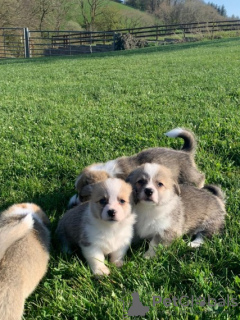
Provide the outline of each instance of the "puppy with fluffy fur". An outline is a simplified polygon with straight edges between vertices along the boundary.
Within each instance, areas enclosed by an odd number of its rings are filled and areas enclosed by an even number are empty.
[[[104,181],[92,185],[91,196],[90,201],[79,205],[66,212],[59,222],[56,232],[62,244],[63,251],[67,252],[70,251],[72,246],[77,246],[81,248],[83,254],[90,266],[93,273],[97,275],[107,275],[111,272],[104,263],[104,256],[110,255],[110,261],[120,268],[123,264],[123,258],[130,244],[133,234],[133,227],[135,220],[135,215],[132,211],[132,190],[131,185],[120,179],[114,178],[109,178]]]
[[[164,245],[170,245],[174,239],[185,234],[196,237],[190,244],[191,247],[199,247],[203,242],[203,237],[210,237],[221,230],[224,226],[224,222],[226,213],[225,210],[223,192],[217,187],[212,185],[199,189],[193,186],[180,184],[174,179],[172,173],[169,169],[162,165],[146,163],[133,171],[129,176],[127,180],[132,184],[135,203],[135,211],[137,215],[137,221],[135,226],[137,235],[141,238],[146,238],[151,240],[148,251],[145,253],[145,257],[151,257],[155,255],[154,248],[160,243]]]
[[[79,195],[77,194],[71,197],[71,198],[68,204],[68,209],[72,208],[82,202],[88,201],[91,194],[92,186],[93,184],[106,180],[106,179],[111,177],[111,176],[108,172],[103,169],[102,171],[100,167],[99,170],[92,170],[92,166],[87,166],[83,171],[80,178],[77,179],[75,186],[79,193]]]
[[[181,150],[175,150],[167,148],[162,148],[160,147],[147,149],[135,155],[127,157],[121,157],[114,160],[111,160],[105,163],[96,163],[84,169],[77,179],[75,185],[78,195],[71,198],[69,205],[73,206],[88,199],[90,195],[88,185],[102,180],[107,177],[105,176],[126,179],[130,172],[140,165],[147,163],[157,163],[170,168],[175,179],[180,183],[189,183],[197,186],[198,187],[203,187],[205,178],[204,174],[200,173],[197,168],[194,160],[194,156],[196,147],[196,141],[192,132],[188,130],[180,128],[176,128],[165,134],[169,137],[178,137],[184,139],[184,144]]]
[[[50,234],[48,230],[49,221],[46,215],[37,205],[29,203],[15,204],[0,214],[0,320],[20,320],[23,313],[25,299],[31,294],[47,271],[47,267],[49,256]]]

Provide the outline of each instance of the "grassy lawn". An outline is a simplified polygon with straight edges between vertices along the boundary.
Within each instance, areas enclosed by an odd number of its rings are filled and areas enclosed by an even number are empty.
[[[0,61],[0,195],[0,208],[4,209],[13,203],[26,201],[40,204],[51,219],[53,239],[51,259],[47,275],[26,303],[24,320],[57,319],[75,320],[80,319],[123,319],[123,300],[127,310],[132,300],[131,293],[138,291],[142,303],[150,308],[143,319],[240,319],[239,307],[227,305],[227,299],[235,299],[240,305],[240,224],[239,220],[240,186],[240,38],[207,42],[157,47],[125,52],[69,58],[50,58]],[[111,273],[108,278],[96,279],[92,276],[89,268],[77,255],[67,256],[61,254],[54,233],[59,218],[65,211],[69,197],[74,193],[74,182],[77,175],[85,166],[95,162],[104,161],[124,155],[131,155],[145,148],[157,146],[180,148],[182,140],[166,138],[163,133],[176,127],[185,127],[194,131],[198,139],[196,161],[200,169],[206,173],[207,182],[221,185],[226,194],[228,216],[226,220],[226,229],[222,236],[217,236],[197,250],[190,249],[182,238],[166,249],[159,247],[157,257],[150,261],[142,259],[146,243],[130,249],[125,259],[126,263],[120,271],[110,265]],[[225,306],[200,305],[194,302],[185,307],[179,304],[166,306],[161,302],[153,307],[153,299],[155,295],[170,299],[188,296],[182,303],[192,299],[205,298],[225,299]]]

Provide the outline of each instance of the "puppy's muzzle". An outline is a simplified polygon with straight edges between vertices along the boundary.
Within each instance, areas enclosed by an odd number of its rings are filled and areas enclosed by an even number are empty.
[[[154,191],[152,188],[145,188],[144,192],[145,194],[148,198],[151,197]]]
[[[107,212],[107,213],[110,218],[114,218],[116,214],[116,210],[112,209],[109,209]]]

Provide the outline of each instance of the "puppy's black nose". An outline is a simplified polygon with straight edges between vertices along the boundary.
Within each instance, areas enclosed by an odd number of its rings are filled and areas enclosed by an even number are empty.
[[[153,189],[149,188],[145,188],[144,193],[145,191],[146,196],[150,197],[153,193]]]
[[[107,212],[109,216],[110,217],[114,217],[116,213],[117,212],[113,209],[109,209],[111,210],[107,210],[109,211]]]

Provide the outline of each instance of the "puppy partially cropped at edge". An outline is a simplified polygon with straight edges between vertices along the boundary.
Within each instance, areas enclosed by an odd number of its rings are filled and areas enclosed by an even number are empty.
[[[83,255],[89,264],[93,273],[97,275],[107,275],[111,272],[104,263],[104,257],[110,254],[110,261],[118,267],[123,266],[123,258],[130,244],[133,234],[133,227],[136,217],[132,210],[132,206],[133,202],[131,185],[120,179],[114,178],[109,178],[106,180],[93,185],[92,188],[90,201],[79,205],[66,212],[59,222],[56,232],[62,244],[63,251],[67,252],[71,252],[71,248],[75,246],[80,247]]]
[[[77,179],[75,185],[78,194],[72,197],[69,203],[69,207],[72,207],[80,202],[87,201],[90,195],[89,186],[88,185],[102,180],[102,178],[113,177],[121,178],[125,180],[130,173],[137,167],[145,163],[157,163],[170,168],[174,177],[178,183],[187,183],[192,184],[198,187],[203,187],[205,178],[204,174],[200,173],[198,170],[194,160],[194,156],[196,147],[196,141],[193,133],[188,130],[180,128],[176,128],[165,134],[169,137],[178,137],[184,139],[184,144],[181,150],[175,150],[168,148],[157,147],[144,150],[135,155],[127,157],[121,157],[114,160],[111,160],[105,163],[96,163],[84,169]]]
[[[133,171],[129,176],[127,180],[132,184],[135,203],[135,211],[137,215],[136,227],[136,235],[142,238],[150,239],[149,249],[145,254],[146,258],[154,256],[155,252],[154,248],[160,243],[164,245],[170,245],[173,240],[184,235],[194,236],[196,238],[189,245],[193,247],[198,247],[203,243],[204,237],[210,238],[214,234],[219,232],[224,226],[226,211],[225,213],[224,197],[222,191],[216,186],[212,185],[206,186],[201,189],[188,185],[180,185],[174,179],[170,170],[162,165],[146,163]]]
[[[0,320],[20,320],[23,314],[25,299],[31,294],[45,274],[47,270],[47,266],[49,258],[50,234],[48,230],[49,221],[46,215],[37,205],[29,203],[15,204],[0,214]]]

